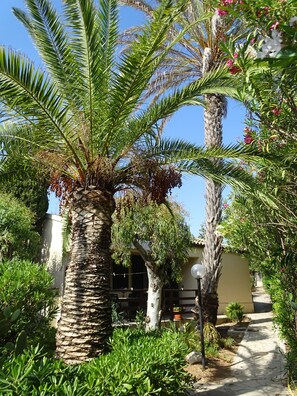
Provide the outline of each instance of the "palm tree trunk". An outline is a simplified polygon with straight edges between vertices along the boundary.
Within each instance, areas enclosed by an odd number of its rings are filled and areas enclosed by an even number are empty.
[[[203,303],[206,319],[215,325],[217,319],[218,303],[218,298],[217,291],[219,278],[221,271],[222,239],[216,232],[217,227],[221,220],[222,192],[222,186],[211,180],[206,180],[206,192],[205,196],[206,202],[205,241],[202,261],[206,268],[206,273],[203,280]],[[205,144],[207,147],[222,146],[222,118],[224,114],[225,104],[225,100],[224,96],[212,94],[205,97],[206,103],[206,108],[204,114]],[[214,163],[219,160],[214,159]]]
[[[112,194],[106,191],[100,191],[90,187],[89,189],[77,189],[72,195],[72,240],[70,261],[66,271],[64,294],[61,307],[61,317],[58,324],[57,339],[57,356],[70,364],[77,363],[91,359],[106,351],[108,338],[112,334],[110,289],[111,281],[111,258],[110,251],[112,216],[114,209],[114,200]]]

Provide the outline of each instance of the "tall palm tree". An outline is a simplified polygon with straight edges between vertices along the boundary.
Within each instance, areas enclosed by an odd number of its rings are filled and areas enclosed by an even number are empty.
[[[189,81],[196,81],[209,72],[218,68],[226,61],[224,52],[220,49],[220,41],[229,35],[238,34],[240,27],[238,22],[229,18],[221,19],[215,12],[213,0],[188,0],[186,8],[169,31],[169,40],[180,35],[178,42],[169,52],[150,84],[148,95],[154,94],[156,99],[167,90],[184,84]],[[222,239],[217,233],[216,229],[221,219],[222,191],[222,185],[210,179],[206,179],[206,195],[205,243],[202,262],[206,267],[206,273],[203,280],[204,305],[207,320],[215,324],[217,316],[218,304],[217,288],[221,269]],[[206,106],[204,110],[204,125],[205,147],[222,147],[222,120],[226,113],[226,97],[219,92],[213,92],[204,96]],[[161,0],[152,1],[148,2],[144,0],[121,0],[122,3],[138,9],[151,17],[156,6],[160,4]],[[123,37],[123,41],[127,42],[137,35],[138,28],[130,28]],[[180,32],[187,27],[187,33],[181,36]],[[218,159],[213,159],[214,163],[218,163]]]
[[[66,200],[72,212],[72,229],[70,262],[67,269],[61,312],[57,334],[57,355],[70,364],[90,359],[105,351],[112,331],[111,322],[110,283],[111,261],[110,247],[112,216],[115,206],[114,195],[128,186],[138,184],[144,168],[137,154],[144,143],[143,136],[157,133],[161,121],[185,104],[200,103],[199,96],[215,89],[231,92],[228,76],[223,69],[145,106],[142,99],[149,82],[173,44],[167,43],[168,31],[183,10],[184,4],[175,5],[169,0],[154,11],[151,22],[147,24],[137,42],[132,42],[127,53],[120,57],[117,50],[118,30],[118,12],[116,0],[102,0],[97,7],[95,0],[63,0],[63,16],[59,15],[49,0],[25,0],[27,12],[14,8],[14,13],[27,29],[43,61],[43,68],[36,67],[29,59],[10,49],[0,48],[0,85],[2,160],[0,168],[5,168],[7,152],[25,157],[26,161],[32,161],[51,173],[51,188]],[[204,151],[181,141],[169,142],[160,142],[159,146],[142,154],[146,161],[151,160],[153,170],[155,161],[165,167],[171,163],[177,163],[182,171],[192,168],[194,173],[218,175],[211,162],[206,159]],[[192,161],[203,157],[201,163]],[[230,169],[227,164],[226,172],[230,175]]]

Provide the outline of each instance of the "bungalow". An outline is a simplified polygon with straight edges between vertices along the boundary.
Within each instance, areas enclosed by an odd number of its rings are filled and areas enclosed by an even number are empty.
[[[112,297],[115,302],[129,318],[134,317],[136,311],[142,308],[145,309],[146,302],[147,282],[147,275],[143,260],[136,252],[132,252],[132,265],[128,268],[117,265],[113,265],[111,283]],[[237,301],[243,305],[245,313],[250,313],[254,311],[251,289],[251,285],[249,268],[247,260],[236,253],[223,252],[222,261],[222,273],[220,278],[218,290],[219,300],[219,314],[224,314],[226,306],[233,301]],[[173,307],[177,305],[184,307],[184,314],[190,314],[191,309],[194,305],[194,299],[196,294],[197,286],[196,280],[191,275],[191,267],[194,263],[201,262],[203,246],[203,241],[197,240],[193,242],[193,248],[190,253],[188,262],[183,268],[183,281],[179,284],[172,283],[166,286],[163,291],[163,309],[164,315],[172,315]],[[63,287],[65,270],[67,263],[67,259],[63,258],[62,251],[62,220],[60,216],[54,215],[47,215],[44,228],[43,236],[42,261],[46,263],[49,270],[54,276],[54,286],[60,290],[60,294],[63,294]]]

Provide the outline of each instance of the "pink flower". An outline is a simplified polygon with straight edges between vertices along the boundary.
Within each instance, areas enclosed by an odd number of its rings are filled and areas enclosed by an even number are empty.
[[[253,138],[250,134],[246,134],[244,137],[244,143],[246,144],[250,144],[252,143],[254,139]]]
[[[217,14],[220,16],[224,16],[228,14],[228,11],[220,9],[217,9]]]
[[[276,30],[278,28],[279,24],[279,23],[277,20],[275,23],[271,25],[270,30]]]
[[[251,39],[250,43],[252,46],[255,42],[255,38],[254,38],[252,39]]]
[[[280,272],[283,273],[285,272],[285,268],[280,268]]]
[[[232,74],[236,74],[240,72],[241,72],[241,68],[237,66],[234,65],[234,61],[232,59],[228,59],[226,63],[227,67],[228,65],[229,71]]]
[[[225,203],[223,206],[224,208],[228,208],[229,206],[229,205]]]
[[[236,51],[233,56],[235,59],[238,58],[238,53]]]
[[[282,110],[283,109],[280,109],[274,108],[272,111],[273,114],[277,116],[279,116],[281,114]]]

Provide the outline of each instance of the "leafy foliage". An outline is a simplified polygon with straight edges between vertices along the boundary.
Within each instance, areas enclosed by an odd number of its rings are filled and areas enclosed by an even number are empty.
[[[183,395],[188,377],[183,368],[184,364],[184,356],[187,351],[187,347],[183,340],[181,333],[168,331],[146,335],[142,330],[125,330],[119,329],[114,331],[113,337],[111,341],[112,350],[110,354],[100,357],[82,365],[66,366],[63,362],[48,357],[38,348],[31,348],[22,355],[8,359],[0,359],[0,390],[1,394],[11,393],[21,395],[26,394],[48,396],[58,393],[59,395],[92,396],[115,396],[128,395],[132,396],[157,395]]]
[[[243,253],[250,261],[253,268],[261,271],[266,286],[272,297],[275,320],[289,347],[288,363],[291,368],[296,364],[297,338],[297,319],[296,304],[297,300],[296,277],[296,231],[297,225],[296,208],[296,169],[297,138],[296,121],[296,80],[297,76],[296,59],[297,55],[296,36],[297,26],[295,1],[285,1],[272,0],[267,3],[263,1],[252,1],[247,5],[239,2],[225,3],[226,15],[234,13],[245,20],[250,29],[250,35],[244,38],[241,48],[235,48],[231,41],[223,45],[235,66],[239,67],[240,71],[237,77],[242,79],[244,99],[249,111],[249,115],[244,133],[244,144],[257,148],[260,152],[269,153],[274,157],[274,161],[261,166],[251,165],[248,161],[242,164],[255,178],[259,186],[259,196],[238,197],[233,195],[230,205],[226,204],[225,217],[221,230],[231,247]],[[291,375],[296,377],[296,372],[291,369]],[[268,200],[262,199],[269,196]]]
[[[48,208],[48,196],[47,192],[49,183],[47,175],[43,174],[41,170],[34,163],[34,165],[27,160],[22,158],[22,153],[20,152],[18,157],[12,157],[8,146],[5,146],[6,150],[0,150],[0,192],[4,193],[8,191],[12,195],[23,203],[34,213],[36,229],[41,233],[42,223]],[[14,143],[11,143],[11,147],[13,147]]]
[[[13,325],[13,323],[17,321],[21,313],[20,308],[13,312],[9,306],[6,306],[0,314],[0,351],[4,346],[4,349],[15,353],[16,356],[23,352],[24,348],[26,347],[27,335],[25,331],[23,330],[18,334],[14,343],[10,341],[6,342],[3,346],[3,341],[8,335]]]
[[[7,258],[18,257],[24,259],[34,259],[38,251],[40,238],[38,234],[34,229],[34,214],[25,205],[11,195],[0,193],[0,259]]]
[[[34,223],[37,223],[37,229],[41,232],[41,228],[40,224],[44,218],[46,213],[48,209],[48,196],[47,189],[48,185],[45,181],[41,181],[35,178],[36,174],[37,173],[29,175],[27,172],[26,177],[18,177],[12,181],[6,181],[5,183],[1,183],[0,191],[8,191],[26,205],[34,214],[36,219]]]
[[[50,337],[50,323],[56,313],[56,306],[55,302],[56,292],[52,288],[52,278],[43,265],[37,264],[28,261],[17,260],[7,261],[0,263],[0,311],[7,311],[11,312],[11,321],[9,329],[5,335],[1,336],[1,346],[8,342],[15,342],[20,333],[25,331],[30,341],[34,343],[40,342],[46,344],[47,342],[46,337]],[[17,317],[14,317],[18,311]]]
[[[113,252],[113,257],[116,262],[129,266],[131,262],[131,245],[137,248],[139,243],[145,252],[145,261],[150,261],[164,283],[168,282],[170,277],[173,279],[180,279],[182,265],[188,260],[188,250],[191,244],[191,234],[189,228],[186,224],[179,208],[177,204],[171,204],[172,211],[165,205],[159,205],[152,201],[144,204],[140,201],[136,202],[130,202],[124,200],[123,205],[120,201],[119,211],[115,215],[115,220],[112,237],[114,254]]]

